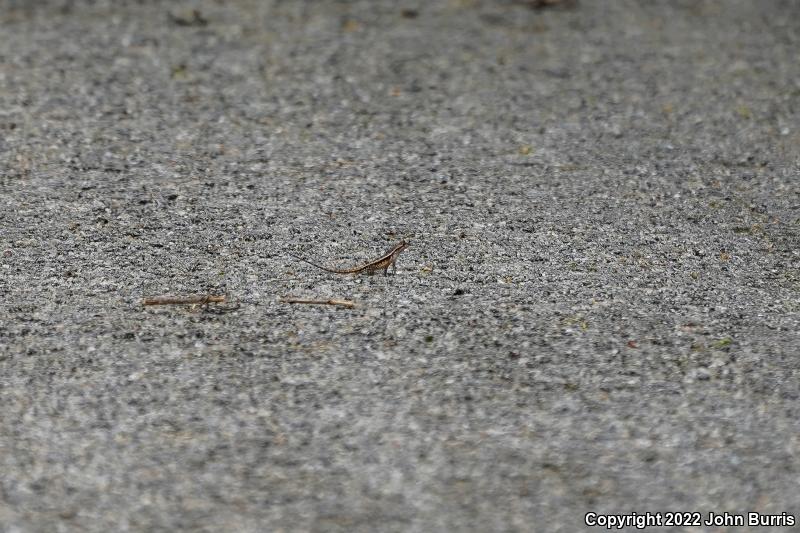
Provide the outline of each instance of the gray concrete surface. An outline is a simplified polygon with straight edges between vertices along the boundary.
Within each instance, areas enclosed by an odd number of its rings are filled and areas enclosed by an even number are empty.
[[[108,531],[579,531],[586,513],[669,511],[800,513],[799,239],[800,219],[800,3],[792,1],[588,1],[535,9],[511,0],[372,1],[0,2],[0,532]],[[340,267],[370,258],[405,235],[413,239],[394,276],[355,277],[330,275],[288,257],[295,252]],[[142,296],[205,293],[229,295],[238,309],[142,308]],[[353,299],[355,309],[281,304],[282,296]]]

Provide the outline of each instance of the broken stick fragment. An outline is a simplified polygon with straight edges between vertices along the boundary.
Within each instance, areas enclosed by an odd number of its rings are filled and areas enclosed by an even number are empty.
[[[282,303],[299,304],[322,305],[330,305],[351,308],[355,307],[355,302],[347,300],[338,300],[334,299],[322,300],[287,298],[283,298],[279,301]]]
[[[205,305],[211,303],[224,303],[227,298],[223,295],[219,296],[209,295],[196,295],[194,296],[180,297],[164,296],[145,298],[142,301],[142,305],[148,306],[155,305]]]

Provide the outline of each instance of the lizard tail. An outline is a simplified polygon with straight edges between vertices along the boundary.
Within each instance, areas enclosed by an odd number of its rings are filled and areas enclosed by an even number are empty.
[[[294,258],[309,264],[323,270],[334,273],[349,273],[348,271],[344,271],[332,269],[315,263],[304,258],[290,253],[289,255]]]

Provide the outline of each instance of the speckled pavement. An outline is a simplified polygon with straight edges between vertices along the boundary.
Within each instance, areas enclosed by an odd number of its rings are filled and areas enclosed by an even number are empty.
[[[687,511],[800,517],[800,261],[800,4],[792,1],[572,1],[541,8],[512,0],[133,2],[0,0],[0,532],[78,531],[571,532],[585,529],[585,514]],[[291,253],[340,269],[375,257],[402,237],[412,240],[391,276],[339,276],[294,260]],[[226,294],[226,305],[142,307],[141,298],[164,295]],[[354,300],[354,308],[280,303],[283,297]],[[770,527],[675,528],[682,531],[800,531],[775,523]]]

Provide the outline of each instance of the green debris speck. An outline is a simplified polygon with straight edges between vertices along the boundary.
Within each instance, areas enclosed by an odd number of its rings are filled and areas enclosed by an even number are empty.
[[[752,113],[751,109],[747,106],[742,104],[743,105],[738,105],[736,108],[736,112],[740,117],[744,119],[748,119],[752,118]]]
[[[732,344],[732,339],[730,338],[724,338],[715,342],[713,345],[716,348],[723,348],[728,346]]]

